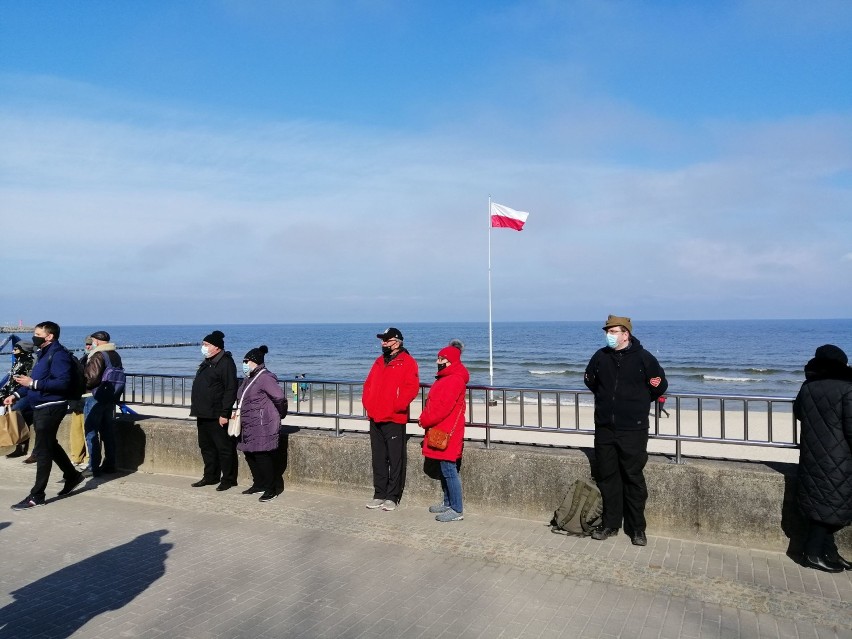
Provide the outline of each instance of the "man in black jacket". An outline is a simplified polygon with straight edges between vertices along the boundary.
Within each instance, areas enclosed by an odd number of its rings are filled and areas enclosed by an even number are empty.
[[[203,478],[191,485],[195,487],[218,484],[217,491],[224,491],[237,485],[237,466],[236,439],[228,434],[227,429],[237,391],[236,366],[230,352],[224,351],[224,333],[217,330],[204,338],[201,349],[205,359],[199,366],[192,387],[190,415],[197,417],[198,441],[204,464]]]
[[[631,318],[609,315],[604,328],[607,344],[593,355],[585,371],[584,382],[595,395],[595,456],[597,464],[598,486],[602,494],[604,508],[601,526],[592,533],[593,539],[602,540],[617,534],[623,520],[626,532],[634,545],[643,546],[647,544],[644,510],[648,494],[643,471],[648,459],[647,450],[649,422],[649,405],[666,392],[668,384],[664,372],[654,356],[643,348],[638,339],[633,336]]]

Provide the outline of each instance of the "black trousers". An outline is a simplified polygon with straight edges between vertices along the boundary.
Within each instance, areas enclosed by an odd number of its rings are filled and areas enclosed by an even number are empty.
[[[220,482],[237,486],[237,473],[238,461],[236,447],[236,438],[229,436],[227,432],[227,426],[220,426],[218,418],[197,418],[198,442],[204,465],[204,480],[210,482]]]
[[[33,415],[33,424],[36,435],[36,442],[32,453],[36,459],[36,479],[30,495],[40,500],[45,499],[45,493],[54,461],[62,471],[66,480],[72,479],[78,475],[78,471],[70,460],[67,454],[57,441],[57,435],[59,427],[67,411],[67,403],[62,403],[34,410]]]
[[[369,429],[371,446],[374,489],[374,498],[393,501],[399,503],[403,494],[406,477],[407,458],[406,439],[406,425],[389,422],[375,422],[371,420]]]
[[[284,452],[280,444],[277,449],[269,451],[243,452],[253,477],[253,486],[261,489],[266,493],[280,494],[284,488],[283,474],[284,470]]]
[[[596,426],[594,444],[597,467],[597,483],[602,495],[604,508],[602,519],[603,525],[608,528],[620,528],[623,520],[625,532],[632,533],[646,530],[644,511],[648,493],[643,471],[648,459],[647,450],[648,430],[620,430],[607,426]]]
[[[809,527],[805,544],[805,555],[813,558],[826,557],[833,558],[837,553],[837,548],[833,535],[844,527],[840,525],[827,524],[814,520],[809,520]]]

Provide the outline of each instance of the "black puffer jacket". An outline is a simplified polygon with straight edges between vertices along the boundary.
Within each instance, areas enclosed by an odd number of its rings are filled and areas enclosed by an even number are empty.
[[[612,426],[617,429],[638,430],[649,428],[649,404],[667,391],[668,385],[663,368],[652,354],[643,348],[639,340],[630,335],[630,347],[617,351],[609,347],[600,348],[592,357],[585,371],[584,382],[595,395],[594,421],[596,426]]]
[[[848,366],[831,359],[813,358],[805,367],[807,381],[802,385],[794,404],[794,413],[801,423],[801,435],[797,498],[801,511],[809,518],[829,525],[847,525],[852,523],[852,374]]]
[[[200,364],[192,386],[190,415],[209,419],[222,417],[230,418],[237,392],[237,379],[235,363],[230,352],[222,351],[213,357],[207,358]]]
[[[25,376],[29,374],[34,366],[34,358],[32,354],[24,352],[16,356],[7,377],[6,381],[0,389],[0,401],[11,394],[21,386],[13,380],[14,376],[21,375]]]

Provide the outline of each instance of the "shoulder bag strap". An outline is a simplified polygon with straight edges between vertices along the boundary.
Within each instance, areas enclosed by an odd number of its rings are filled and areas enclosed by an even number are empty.
[[[248,384],[243,392],[240,397],[237,406],[238,411],[245,395],[248,391],[251,385],[264,373],[266,369],[262,369],[254,378],[250,380],[249,384]]]

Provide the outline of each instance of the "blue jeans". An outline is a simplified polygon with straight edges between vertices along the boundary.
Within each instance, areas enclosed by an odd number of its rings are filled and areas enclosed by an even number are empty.
[[[440,461],[440,467],[442,475],[441,480],[441,484],[443,493],[444,505],[448,506],[458,513],[462,513],[462,487],[457,465],[457,461]]]
[[[87,398],[84,407],[84,426],[87,448],[89,453],[90,465],[93,475],[102,471],[109,472],[115,472],[116,466],[115,439],[114,435],[115,421],[115,403],[98,402],[91,398]],[[101,443],[103,444],[104,454],[103,463],[101,463]]]
[[[92,447],[86,429],[85,424],[93,406],[96,403],[94,398],[90,395],[83,398],[84,436],[88,461],[87,466],[87,470],[92,471]]]

